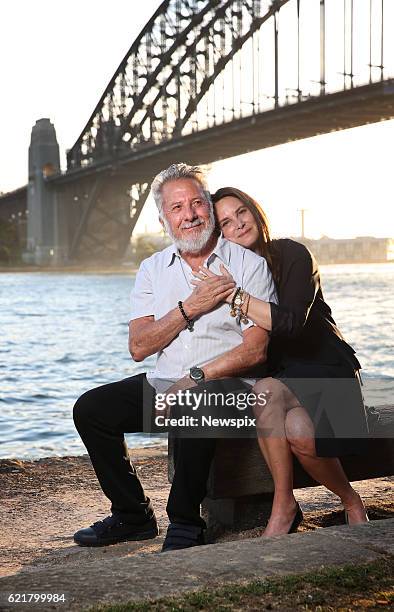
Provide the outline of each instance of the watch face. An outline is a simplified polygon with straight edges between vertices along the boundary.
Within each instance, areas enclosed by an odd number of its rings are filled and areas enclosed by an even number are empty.
[[[204,373],[202,369],[197,367],[192,367],[190,370],[190,377],[196,382],[204,379]]]

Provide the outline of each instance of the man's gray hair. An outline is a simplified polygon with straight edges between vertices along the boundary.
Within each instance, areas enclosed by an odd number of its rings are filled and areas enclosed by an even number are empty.
[[[165,183],[180,179],[195,179],[201,186],[207,201],[212,204],[210,192],[207,187],[207,181],[205,172],[200,166],[190,166],[185,163],[175,163],[158,173],[151,183],[151,191],[160,215],[162,218],[163,214],[162,187]]]

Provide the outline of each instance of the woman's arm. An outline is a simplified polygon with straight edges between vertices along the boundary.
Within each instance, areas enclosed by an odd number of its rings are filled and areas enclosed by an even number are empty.
[[[259,327],[267,331],[271,331],[271,304],[250,295],[248,306],[247,315],[248,318]],[[215,277],[216,275],[206,267],[200,267],[199,272],[193,274],[201,281],[209,277]],[[229,280],[234,278],[222,264],[220,264],[220,268],[224,277],[228,277]],[[233,291],[225,300],[229,304],[231,304],[234,293]],[[200,283],[192,280],[192,284],[197,286]],[[243,310],[245,312],[244,307]]]
[[[306,322],[320,285],[320,280],[317,265],[311,253],[302,244],[292,243],[292,252],[285,255],[282,261],[282,273],[279,291],[279,305],[263,301],[252,296],[250,297],[247,315],[257,326],[271,332],[272,336],[278,336],[294,338],[300,334]],[[204,277],[215,275],[206,268],[201,268],[198,277],[201,281]],[[231,276],[222,264],[220,268],[223,275]],[[225,299],[227,303],[231,303],[232,295]]]
[[[302,331],[306,323],[320,287],[320,279],[317,264],[313,256],[306,247],[298,243],[289,241],[288,248],[282,256],[282,269],[279,293],[279,306],[275,304],[270,304],[272,327],[272,335],[277,337],[296,338]]]
[[[260,300],[250,295],[247,314],[247,318],[251,319],[256,325],[268,331],[272,330],[271,303]]]

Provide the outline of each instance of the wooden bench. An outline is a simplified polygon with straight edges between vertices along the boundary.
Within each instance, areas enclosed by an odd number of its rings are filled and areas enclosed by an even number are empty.
[[[224,528],[236,530],[247,529],[258,526],[265,525],[270,514],[274,487],[271,475],[259,449],[257,439],[222,439],[217,442],[216,452],[209,476],[207,495],[202,506],[203,515],[206,520],[211,533]],[[371,435],[370,445],[368,454],[343,458],[341,462],[350,481],[354,481],[394,475],[394,406],[381,406],[376,408],[380,417],[378,421],[370,425]],[[319,486],[302,468],[294,457],[294,488]],[[169,481],[172,482],[173,470],[172,444],[170,439],[169,444]]]

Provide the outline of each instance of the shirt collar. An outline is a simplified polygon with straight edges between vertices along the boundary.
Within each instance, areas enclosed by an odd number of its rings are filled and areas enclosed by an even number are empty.
[[[180,257],[180,253],[174,243],[168,247],[168,248],[166,260],[167,260],[167,267],[169,267],[173,262],[175,258],[176,257]]]
[[[218,257],[224,264],[228,266],[230,262],[230,245],[229,241],[224,238],[221,233],[218,238],[217,242],[212,252],[207,259],[207,263],[211,262],[214,255]],[[180,257],[181,255],[177,247],[173,244],[168,248],[167,259],[167,268],[174,262],[175,257]]]
[[[229,241],[224,238],[222,234],[220,234],[217,242],[212,252],[208,258],[208,264],[211,259],[213,255],[216,255],[224,264],[228,266],[230,262],[230,245]]]

